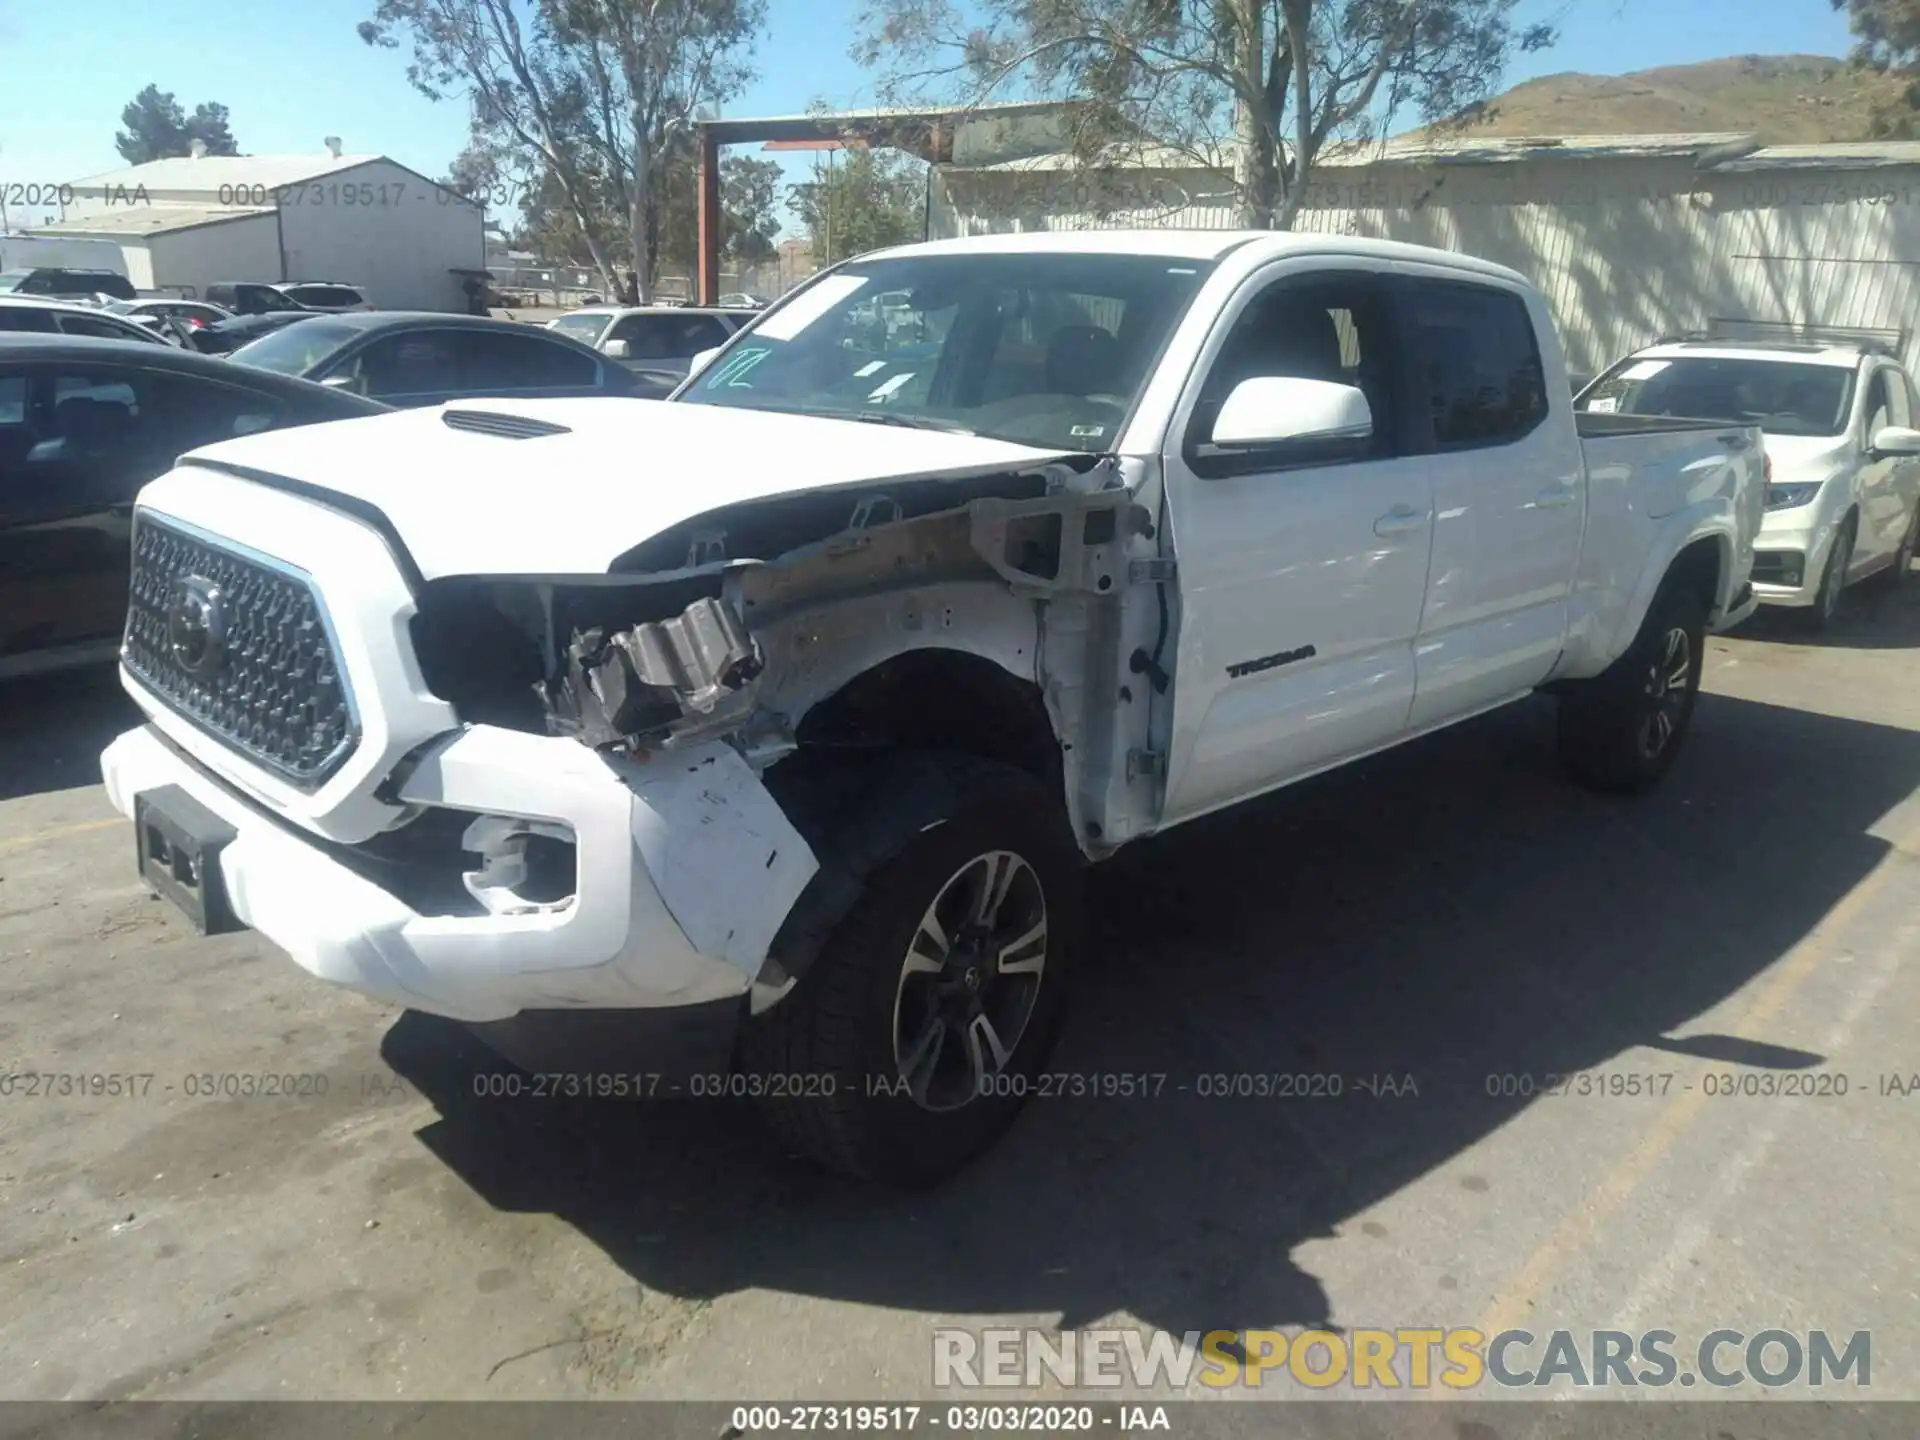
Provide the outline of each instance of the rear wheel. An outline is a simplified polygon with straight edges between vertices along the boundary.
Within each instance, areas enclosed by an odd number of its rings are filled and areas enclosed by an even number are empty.
[[[917,1186],[941,1180],[987,1148],[1012,1124],[1058,1030],[1080,930],[1080,860],[1053,796],[1022,771],[965,757],[937,756],[926,761],[950,773],[951,810],[868,878],[863,892],[791,994],[749,1024],[742,1045],[743,1064],[760,1077],[766,1117],[781,1138],[828,1167],[884,1182]]]
[[[1698,595],[1687,589],[1670,588],[1657,597],[1631,648],[1600,676],[1563,694],[1559,706],[1559,748],[1564,763],[1577,779],[1593,788],[1621,794],[1642,791],[1656,783],[1671,765],[1690,727],[1704,658],[1705,607]]]

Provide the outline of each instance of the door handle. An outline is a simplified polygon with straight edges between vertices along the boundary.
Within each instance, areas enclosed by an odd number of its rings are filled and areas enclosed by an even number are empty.
[[[1539,508],[1558,508],[1575,503],[1578,497],[1578,493],[1575,487],[1562,485],[1550,485],[1538,493],[1535,504]]]
[[[1423,529],[1428,521],[1428,512],[1401,503],[1377,519],[1374,526],[1374,534],[1383,537],[1410,533]]]

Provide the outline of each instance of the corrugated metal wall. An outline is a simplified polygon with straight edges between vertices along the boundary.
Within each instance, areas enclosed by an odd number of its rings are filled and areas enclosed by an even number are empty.
[[[1661,335],[1723,317],[1913,330],[1920,298],[1920,165],[1860,169],[1774,168],[1755,161],[1701,172],[1686,158],[1605,158],[1492,164],[1380,165],[1328,168],[1319,174],[1298,228],[1434,245],[1490,258],[1528,274],[1549,297],[1574,371],[1590,373]],[[1130,177],[975,170],[936,176],[931,221],[934,235],[1157,225],[1228,229],[1236,220],[1217,180],[1203,172],[1156,172]],[[1920,368],[1920,335],[1910,338],[1906,363]]]

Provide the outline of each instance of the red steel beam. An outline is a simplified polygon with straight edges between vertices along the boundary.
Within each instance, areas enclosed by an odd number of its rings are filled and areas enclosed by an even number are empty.
[[[718,137],[710,126],[702,126],[698,128],[697,225],[697,302],[707,307],[717,303],[720,283],[720,251],[722,236]]]

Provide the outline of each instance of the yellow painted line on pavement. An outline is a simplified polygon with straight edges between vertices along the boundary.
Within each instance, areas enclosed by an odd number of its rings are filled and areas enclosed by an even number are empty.
[[[1529,1257],[1515,1277],[1497,1294],[1479,1326],[1489,1336],[1524,1324],[1530,1308],[1564,1264],[1590,1242],[1674,1146],[1709,1097],[1698,1087],[1680,1092],[1659,1111],[1632,1150],[1615,1162],[1583,1201]],[[1785,1007],[1831,949],[1834,939],[1894,873],[1913,861],[1920,832],[1919,824],[1900,836],[1867,875],[1775,966],[1726,1032],[1739,1038],[1756,1039],[1745,1032],[1766,1024]]]
[[[76,823],[54,827],[24,836],[9,838],[0,838],[0,851],[8,850],[43,844],[63,837],[96,831],[129,823],[122,817],[117,815],[110,818]]]

